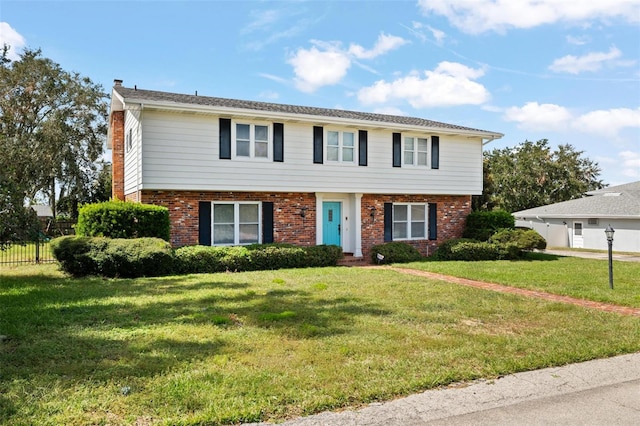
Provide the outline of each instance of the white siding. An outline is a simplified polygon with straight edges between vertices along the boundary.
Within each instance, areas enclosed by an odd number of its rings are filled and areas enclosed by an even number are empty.
[[[137,191],[141,182],[140,163],[141,134],[140,127],[140,111],[126,111],[125,116],[125,124],[124,128],[125,134],[125,145],[124,164],[125,168],[124,191],[125,195]],[[126,143],[130,130],[132,137],[132,145],[130,149],[127,149]]]
[[[222,160],[218,159],[219,145],[219,121],[217,116],[150,111],[145,111],[142,128],[142,189],[177,190],[268,191],[355,193],[442,194],[460,195],[480,194],[482,189],[482,142],[479,138],[453,137],[440,134],[440,168],[436,170],[420,167],[392,168],[392,131],[361,128],[337,128],[351,131],[368,130],[368,166],[357,166],[357,142],[354,164],[313,164],[313,123],[284,122],[284,163],[261,159],[244,159]],[[126,157],[126,189],[135,181],[133,166],[135,159]]]

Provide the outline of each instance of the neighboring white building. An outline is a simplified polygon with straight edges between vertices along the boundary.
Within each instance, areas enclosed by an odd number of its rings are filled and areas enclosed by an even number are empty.
[[[113,151],[113,196],[121,199],[168,206],[172,225],[171,241],[174,246],[199,244],[218,245],[282,242],[300,245],[332,244],[341,246],[344,252],[366,257],[372,246],[387,241],[407,241],[426,255],[444,240],[461,236],[466,216],[471,211],[471,196],[483,193],[482,146],[503,134],[418,118],[171,93],[127,88],[117,79],[112,92],[108,145]]]
[[[611,225],[615,230],[613,247],[614,251],[640,252],[640,181],[589,192],[584,198],[577,199],[521,211],[513,213],[516,220],[516,226],[526,227],[534,229],[546,239],[548,247],[565,247],[595,249],[606,250],[608,246],[604,231],[607,226]]]

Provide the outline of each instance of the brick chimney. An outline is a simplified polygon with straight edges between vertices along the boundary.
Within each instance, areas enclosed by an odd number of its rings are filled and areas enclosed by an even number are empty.
[[[113,111],[110,120],[110,126],[112,141],[112,198],[121,200],[125,200],[124,187],[124,173],[125,127],[125,111]],[[118,87],[122,86],[122,80],[114,79],[114,87]]]

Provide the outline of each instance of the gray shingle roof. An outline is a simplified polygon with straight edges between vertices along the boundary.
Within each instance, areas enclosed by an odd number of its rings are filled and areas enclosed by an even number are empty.
[[[466,127],[419,118],[333,109],[292,105],[231,99],[214,97],[181,94],[157,91],[127,88],[121,85],[117,85],[112,89],[127,102],[150,101],[181,105],[197,105],[211,107],[220,107],[238,109],[244,109],[250,111],[263,111],[333,118],[349,119],[362,121],[426,127],[436,129],[477,133],[483,133],[488,137],[498,138],[504,136],[500,133]]]
[[[562,202],[521,211],[513,213],[516,218],[533,217],[549,218],[578,217],[586,218],[593,217],[621,217],[640,219],[640,181],[633,183],[607,188],[601,190],[590,192],[591,195],[578,199]]]

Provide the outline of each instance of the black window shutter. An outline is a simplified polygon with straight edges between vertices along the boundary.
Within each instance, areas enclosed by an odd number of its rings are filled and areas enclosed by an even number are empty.
[[[367,151],[368,147],[368,132],[365,130],[359,130],[359,144],[358,148],[359,152],[359,166],[367,166],[367,159],[368,155]]]
[[[384,203],[384,241],[387,242],[392,241],[393,231],[393,203]]]
[[[283,151],[284,147],[283,134],[283,123],[273,123],[273,162],[283,162]]]
[[[439,169],[439,136],[432,136],[431,139],[431,168],[434,169]]]
[[[313,162],[316,164],[323,164],[323,127],[319,126],[313,126]]]
[[[200,201],[199,204],[199,244],[209,246],[211,245],[211,202]]]
[[[401,167],[401,134],[399,133],[393,133],[393,167]]]
[[[274,202],[262,202],[262,243],[273,243],[274,234],[273,230],[274,226],[273,222],[274,216]]]
[[[437,203],[429,203],[428,205],[429,219],[428,223],[429,231],[428,229],[429,234],[428,236],[429,240],[437,240]]]
[[[219,159],[231,159],[231,119],[221,118],[219,119],[220,133],[220,146]]]

